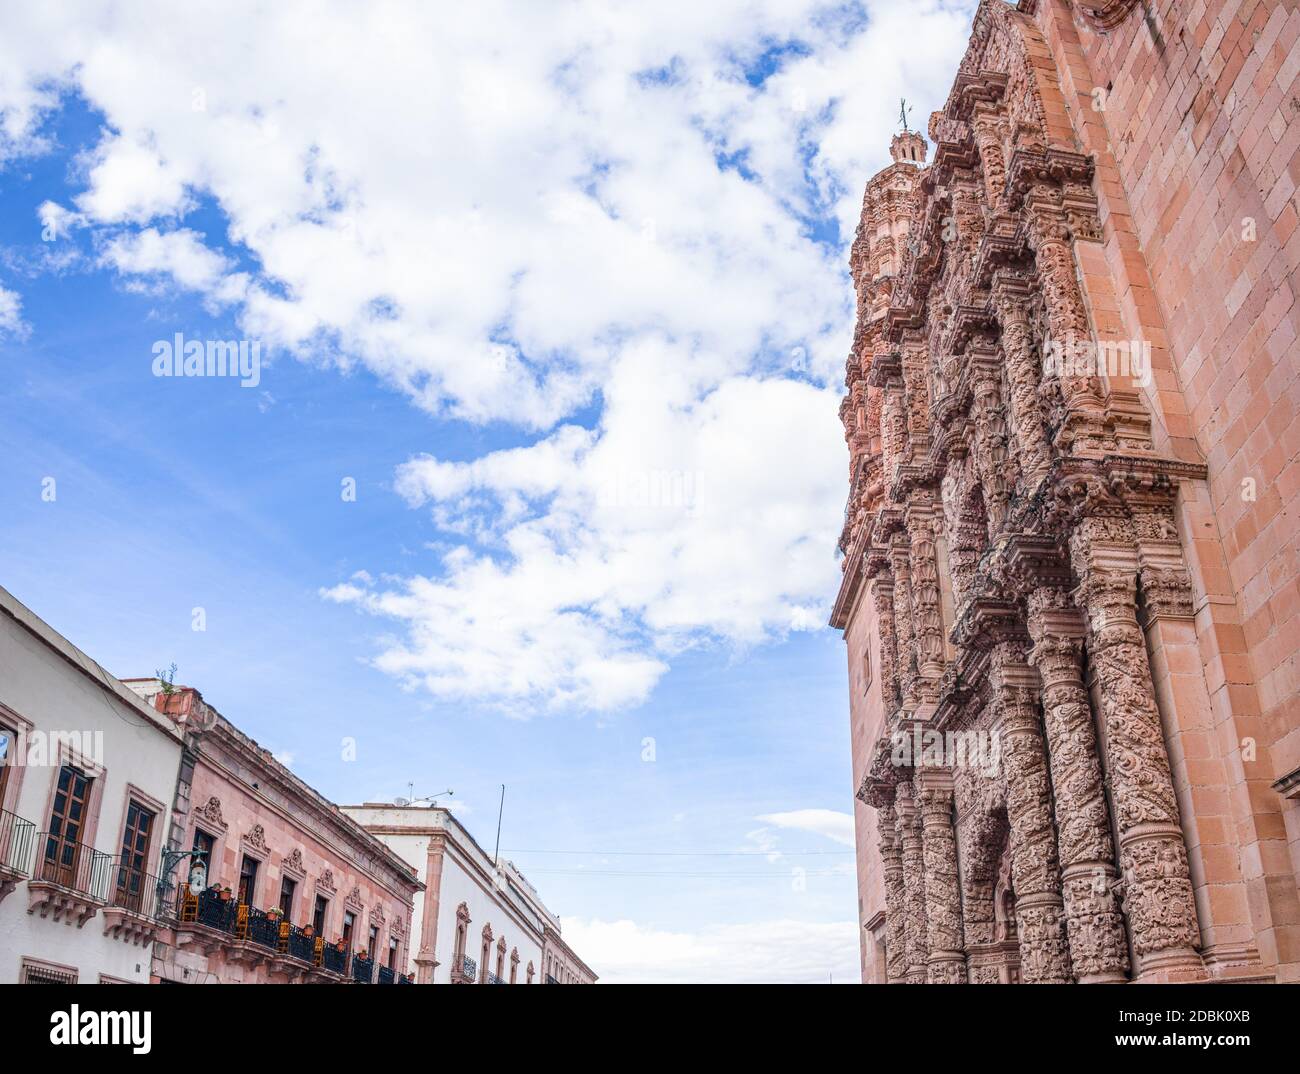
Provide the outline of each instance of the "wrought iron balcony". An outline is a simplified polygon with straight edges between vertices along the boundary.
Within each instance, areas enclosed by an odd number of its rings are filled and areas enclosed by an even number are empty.
[[[273,951],[278,951],[280,942],[280,923],[279,918],[255,907],[241,905],[237,908],[237,918],[236,935],[240,938],[248,939]],[[246,919],[242,921],[240,911],[246,911]],[[243,935],[239,934],[242,925]]]
[[[352,959],[352,980],[356,983],[373,983],[374,971],[374,960],[358,955],[354,955]]]
[[[305,929],[280,919],[278,930],[278,944],[277,949],[280,953],[312,964],[316,963],[316,949],[315,938]]]
[[[546,984],[556,984],[561,983],[552,975],[547,973],[545,981]]]
[[[384,965],[379,965],[377,975],[377,984],[394,984],[396,975],[394,970]]]
[[[399,974],[396,983],[400,985],[403,984],[407,985],[414,984],[414,979],[412,974]]]
[[[36,827],[34,823],[8,811],[0,810],[0,901],[13,890],[19,881],[31,875],[33,849],[35,845]]]
[[[325,936],[317,936],[315,942],[315,955],[312,959],[313,965],[320,966],[322,970],[329,970],[331,974],[347,974],[347,950],[343,948],[341,944],[325,944]]]
[[[134,867],[133,863],[118,858],[113,874],[113,883],[108,906],[102,911],[105,919],[105,934],[140,945],[153,941],[159,930],[159,911],[162,907],[159,896],[162,889],[159,878]]]
[[[471,984],[476,982],[478,969],[476,960],[468,956],[462,956],[459,967],[453,964],[452,975],[452,983]]]
[[[79,843],[67,842],[56,832],[43,832],[36,836],[37,858],[33,875],[29,883],[29,913],[39,913],[41,917],[52,916],[54,920],[75,921],[80,928],[109,901],[114,877],[114,860],[112,856]]]
[[[494,973],[490,972],[488,974],[486,983],[491,984],[507,984],[508,982]]]

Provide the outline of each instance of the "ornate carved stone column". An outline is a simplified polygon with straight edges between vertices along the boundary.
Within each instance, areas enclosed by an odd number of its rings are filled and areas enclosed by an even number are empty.
[[[894,589],[891,576],[885,573],[887,560],[879,564],[880,572],[869,583],[877,618],[880,647],[880,682],[886,717],[892,716],[901,699],[897,667],[897,653],[894,620]],[[875,564],[869,564],[869,570]]]
[[[968,593],[983,549],[987,542],[987,526],[983,517],[976,517],[972,488],[978,481],[972,472],[974,468],[964,445],[954,445],[941,487],[945,526],[948,537],[949,559],[954,605],[960,609]]]
[[[893,591],[897,662],[896,667],[904,710],[914,705],[916,680],[919,669],[914,649],[914,617],[911,582],[911,568],[906,534],[900,533],[893,536],[890,548],[890,559],[894,583]]]
[[[904,983],[907,976],[907,952],[906,947],[904,874],[903,853],[897,829],[897,817],[891,788],[877,788],[871,800],[876,805],[880,850],[883,865],[886,923],[886,971],[888,983]]]
[[[971,127],[980,158],[988,203],[995,212],[1000,211],[1004,205],[1007,173],[1003,141],[1007,121],[993,105],[984,104],[975,106]]]
[[[906,979],[908,984],[925,984],[927,979],[928,944],[926,914],[925,870],[923,851],[921,818],[915,801],[912,783],[908,780],[898,783],[896,793],[897,827],[902,856],[904,891],[904,919],[906,962]]]
[[[1136,618],[1137,557],[1129,521],[1111,513],[1080,518],[1070,538],[1072,559],[1087,611],[1087,648],[1097,677],[1105,731],[1105,754],[1119,832],[1122,898],[1138,962],[1137,975],[1204,972],[1197,950],[1200,937],[1185,846],[1144,640]]]
[[[934,529],[935,522],[929,510],[910,506],[907,512],[907,528],[911,539],[910,558],[912,580],[913,623],[920,672],[925,678],[936,679],[943,673],[944,655],[944,628],[940,601],[937,554]]]
[[[994,733],[1001,735],[1001,757],[1006,780],[1012,872],[1016,895],[1016,912],[1022,979],[1027,983],[1066,983],[1072,979],[1065,927],[1064,909],[1045,749],[1037,711],[1037,673],[1024,662],[1024,650],[1021,642],[1002,640],[993,645],[989,669],[995,715]]]
[[[1000,271],[995,277],[992,290],[1001,329],[1001,341],[1009,387],[1012,428],[1019,449],[1026,488],[1033,489],[1046,474],[1050,463],[1050,454],[1038,391],[1041,374],[1041,359],[1033,353],[1028,314],[1029,289],[1024,278]]]
[[[901,370],[904,383],[908,438],[909,462],[917,462],[929,445],[931,434],[929,384],[927,375],[928,361],[927,347],[924,339],[914,332],[907,332],[901,359]]]
[[[977,349],[973,344],[968,350],[973,378],[974,397],[971,415],[975,432],[975,459],[983,491],[988,523],[988,535],[994,538],[1001,532],[1008,508],[1009,490],[1007,475],[1007,435],[996,351]]]
[[[953,795],[950,773],[927,769],[920,774],[921,786],[919,799],[923,820],[923,845],[925,904],[928,950],[926,979],[928,983],[955,984],[967,983],[967,977],[955,835],[953,828]]]
[[[1089,698],[1081,677],[1080,659],[1084,632],[1083,616],[1072,606],[1064,589],[1039,585],[1028,594],[1029,631],[1034,643],[1029,657],[1040,673],[1052,779],[1055,796],[1058,843],[1073,970],[1078,983],[1123,982],[1129,967],[1127,940],[1115,895],[1117,871]]]

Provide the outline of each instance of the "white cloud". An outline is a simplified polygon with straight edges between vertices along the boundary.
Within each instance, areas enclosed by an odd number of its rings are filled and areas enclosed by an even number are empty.
[[[202,235],[184,228],[162,234],[152,227],[141,231],[119,234],[108,241],[101,255],[101,262],[124,273],[141,275],[164,274],[186,289],[224,293],[219,287],[229,267],[229,260],[205,246]]]
[[[481,547],[460,544],[443,558],[441,577],[405,578],[396,588],[346,582],[325,596],[405,623],[408,640],[381,653],[378,666],[442,696],[473,696],[509,704],[538,703],[602,709],[640,702],[666,669],[666,660],[687,646],[714,641],[747,646],[791,630],[820,627],[838,574],[831,552],[842,512],[841,443],[834,392],[787,379],[731,376],[701,394],[679,352],[659,341],[630,347],[611,367],[602,419],[594,432],[567,426],[529,448],[495,453],[466,464],[416,458],[400,470],[396,486],[414,504],[427,504],[448,529],[476,520]]]
[[[585,920],[566,917],[561,920],[564,938],[599,976],[601,983],[824,983],[847,983],[860,981],[858,929],[853,921],[818,923],[781,919],[749,924],[717,925],[692,932],[672,931],[643,926],[631,920]]]
[[[28,332],[28,327],[23,320],[21,314],[22,303],[20,295],[13,291],[8,290],[0,285],[0,332],[7,333],[24,338]]]
[[[244,335],[316,360],[366,368],[432,414],[516,423],[537,437],[529,446],[464,462],[415,457],[396,474],[396,490],[429,511],[454,544],[425,574],[377,584],[353,578],[324,594],[400,622],[405,633],[384,645],[375,663],[411,687],[513,706],[615,708],[642,700],[682,648],[716,642],[743,646],[822,625],[837,578],[831,552],[842,506],[844,450],[834,409],[853,314],[845,261],[866,177],[883,162],[900,93],[937,107],[965,41],[972,4],[871,0],[863,11],[837,0],[670,0],[654,5],[483,3],[453,7],[395,2],[379,20],[364,6],[304,2],[254,8],[235,5],[23,5],[8,13],[0,54],[0,156],[42,151],[41,125],[63,89],[73,89],[104,117],[99,142],[82,154],[63,208],[48,202],[40,219],[88,230],[104,264],[151,287],[161,278],[232,309]],[[225,234],[203,234],[185,222],[199,205],[224,215]],[[811,239],[810,226],[828,218],[840,224],[839,247]],[[596,420],[562,424],[592,402]],[[774,72],[758,87],[743,76],[758,67]]]
[[[804,809],[761,815],[756,819],[780,828],[811,832],[820,835],[849,847],[854,847],[856,843],[853,818],[851,814],[827,809]]]

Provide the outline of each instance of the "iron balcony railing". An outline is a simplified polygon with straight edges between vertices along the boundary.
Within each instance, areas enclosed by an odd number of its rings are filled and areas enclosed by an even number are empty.
[[[314,937],[301,927],[293,925],[287,921],[281,920],[278,927],[279,932],[278,947],[279,952],[309,963],[314,963],[316,954]]]
[[[36,827],[34,823],[8,811],[0,810],[0,869],[23,876],[29,876],[32,868],[32,853],[35,845]]]
[[[44,832],[37,835],[38,857],[32,879],[54,884],[105,903],[109,902],[114,879],[115,863],[113,856],[81,844],[65,841],[57,832]]]
[[[224,893],[214,888],[195,893],[185,884],[175,898],[174,918],[179,925],[195,923],[230,934],[235,939],[248,940],[279,954],[288,956],[341,975],[348,973],[348,954],[337,943],[329,943],[314,934],[314,930],[285,921],[281,914],[267,912],[237,901],[233,893]]]
[[[557,984],[560,982],[552,975],[547,973],[545,983],[548,984]]]
[[[315,964],[328,971],[340,974],[347,974],[347,951],[339,948],[337,944],[325,944],[322,937],[316,940],[320,958]]]
[[[477,961],[468,956],[463,956],[461,969],[462,977],[469,982],[474,982],[477,978]]]
[[[374,960],[355,954],[352,959],[352,980],[357,983],[373,983],[374,969]]]
[[[379,965],[377,973],[377,984],[394,984],[396,975],[394,970],[384,965]]]
[[[156,918],[159,908],[159,896],[160,882],[158,877],[147,873],[119,859],[113,872],[113,886],[109,901],[111,906],[118,907],[147,918]]]
[[[407,985],[414,984],[414,979],[412,974],[400,974],[397,979],[397,984],[402,985],[402,984]]]
[[[487,980],[488,985],[489,984],[499,985],[508,983],[506,981],[495,973],[489,972]]]
[[[186,884],[179,890],[176,917],[181,924],[195,923],[229,933],[235,932],[239,904],[232,894],[210,889],[195,892]]]

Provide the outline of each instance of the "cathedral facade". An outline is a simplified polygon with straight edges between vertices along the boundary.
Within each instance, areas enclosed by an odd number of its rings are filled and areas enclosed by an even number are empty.
[[[1300,343],[1300,229],[1300,9],[1261,0],[983,0],[948,99],[923,134],[903,128],[891,145],[892,164],[869,180],[850,264],[859,310],[841,411],[850,457],[842,584],[830,621],[844,632],[849,660],[863,979],[880,983],[1300,981]]]

